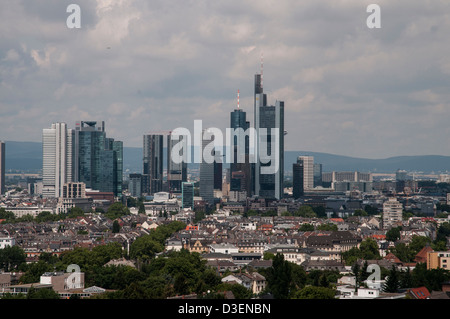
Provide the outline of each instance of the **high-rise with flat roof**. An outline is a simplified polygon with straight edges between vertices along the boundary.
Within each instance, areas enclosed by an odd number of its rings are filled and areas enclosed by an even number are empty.
[[[296,163],[293,164],[293,199],[297,199],[304,195],[304,171],[303,160],[300,158],[298,158]]]
[[[314,157],[312,156],[301,156],[297,157],[303,161],[303,168],[304,174],[303,172],[304,180],[304,191],[309,190],[314,188]]]
[[[383,229],[387,229],[401,225],[402,219],[403,205],[395,198],[389,198],[388,200],[383,203]]]
[[[5,142],[1,141],[0,141],[0,195],[4,194],[6,190],[5,183],[5,162],[6,156],[5,149],[6,151]]]
[[[113,192],[115,196],[121,197],[122,193],[123,171],[123,142],[114,140],[113,138],[107,138],[105,130],[105,121],[77,121],[74,136],[75,145],[74,149],[75,157],[74,181],[86,183],[86,188],[106,192]]]
[[[177,143],[182,143],[182,139],[187,137],[185,136],[180,136],[176,140],[171,134],[167,134],[167,178],[168,188],[169,192],[181,193],[182,189],[182,183],[187,181],[187,162],[185,161],[178,162],[173,160],[172,156],[172,152],[174,147]],[[184,154],[177,154],[178,156],[183,157]]]
[[[57,198],[63,196],[63,188],[64,184],[73,181],[74,165],[74,132],[67,127],[66,123],[53,123],[51,127],[43,130],[42,136],[43,158],[43,165],[42,176],[43,188],[42,193],[44,198]]]
[[[163,158],[164,138],[164,134],[147,134],[143,136],[143,185],[142,192],[145,194],[152,195],[163,190]]]
[[[194,209],[194,183],[190,182],[183,182],[182,185],[182,209]]]
[[[232,162],[230,164],[230,178],[231,176],[230,190],[233,191],[246,192],[247,196],[251,196],[253,192],[252,177],[252,165],[250,162],[249,152],[250,146],[250,140],[249,132],[250,124],[246,117],[246,112],[239,108],[230,113],[230,127],[233,133],[233,144],[230,150],[232,152],[231,157]],[[238,180],[235,176],[239,176]]]
[[[203,136],[202,141],[202,160],[200,164],[200,172],[199,189],[200,195],[205,202],[209,205],[214,205],[214,162],[216,159],[216,155],[214,147],[210,148],[211,146],[211,142],[206,135],[208,132],[208,130],[203,130],[202,135]],[[205,157],[206,153],[209,158]]]

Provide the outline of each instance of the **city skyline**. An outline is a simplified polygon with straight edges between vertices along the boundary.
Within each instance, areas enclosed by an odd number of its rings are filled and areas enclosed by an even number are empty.
[[[36,3],[6,1],[1,4],[0,63],[2,74],[0,89],[0,138],[6,141],[39,141],[40,129],[53,122],[71,123],[76,118],[101,118],[109,123],[110,133],[130,147],[140,147],[143,132],[184,127],[191,128],[195,119],[201,119],[207,127],[224,128],[229,113],[236,106],[235,91],[240,90],[240,106],[252,119],[253,87],[251,75],[260,72],[260,57],[264,56],[265,89],[273,105],[277,99],[283,99],[287,106],[285,150],[304,150],[367,158],[384,158],[403,155],[450,155],[450,150],[441,146],[450,143],[448,92],[450,61],[446,37],[450,22],[445,15],[450,5],[443,2],[400,1],[395,3],[380,0],[382,29],[369,29],[366,24],[368,2],[281,1],[258,4],[251,2],[216,2],[203,6],[200,2],[171,4],[164,2],[77,1],[81,9],[81,29],[69,29],[66,25],[66,3],[49,0]]]

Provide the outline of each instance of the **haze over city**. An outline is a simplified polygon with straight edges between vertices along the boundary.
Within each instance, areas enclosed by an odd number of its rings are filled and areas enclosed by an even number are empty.
[[[383,158],[402,155],[449,155],[450,130],[449,91],[450,60],[448,36],[450,3],[442,1],[376,1],[381,8],[381,29],[369,29],[366,24],[366,7],[374,1],[175,1],[75,1],[81,7],[81,29],[69,29],[66,24],[68,1],[5,1],[0,2],[0,138],[7,141],[41,141],[42,129],[54,122],[65,122],[72,128],[77,120],[105,120],[108,135],[124,142],[125,147],[142,147],[142,134],[154,130],[168,130],[180,127],[192,129],[194,120],[202,120],[205,126],[216,127],[224,130],[229,124],[229,113],[237,106],[236,92],[240,89],[240,105],[253,120],[253,75],[261,71],[260,60],[263,53],[264,89],[271,104],[280,99],[285,102],[286,150],[304,150],[370,158]]]

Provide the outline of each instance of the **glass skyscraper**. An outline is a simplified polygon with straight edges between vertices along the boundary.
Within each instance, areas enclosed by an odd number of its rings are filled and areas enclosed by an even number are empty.
[[[172,150],[174,146],[178,143],[182,143],[181,139],[186,137],[180,136],[180,139],[172,140],[172,136],[169,134],[167,137],[167,179],[169,192],[181,193],[182,187],[182,183],[187,181],[187,161],[182,161],[181,163],[177,163],[172,160]],[[178,154],[179,156],[183,156],[183,154]]]
[[[5,142],[1,141],[0,142],[0,195],[4,194],[6,190],[5,185]]]
[[[147,134],[143,136],[143,177],[142,185],[143,187],[142,192],[149,195],[152,195],[163,190],[163,161],[164,135],[160,134]]]
[[[249,135],[248,129],[250,128],[250,124],[246,118],[246,112],[239,108],[230,113],[230,128],[234,130],[235,134],[233,136],[233,146],[231,149],[232,155],[231,157],[232,161],[230,164],[230,179],[231,177],[230,188],[231,191],[245,191],[249,197],[252,193],[252,174],[251,165],[249,157]]]
[[[254,110],[256,137],[256,158],[254,174],[254,194],[269,199],[280,199],[283,197],[284,189],[283,185],[284,181],[284,101],[276,101],[275,105],[267,105],[267,96],[263,93],[262,80],[261,74],[255,74],[254,99]],[[267,162],[263,161],[262,158],[270,155],[271,160]],[[277,147],[272,150],[272,146]]]
[[[189,208],[193,210],[194,208],[194,183],[190,182],[183,182],[182,185],[182,209],[187,209]]]
[[[205,202],[209,205],[214,205],[214,161],[209,162],[207,159],[206,161],[203,155],[202,157],[202,161],[200,164],[200,174],[199,189],[200,195]],[[205,138],[205,133],[209,131],[203,130],[202,146],[201,151],[202,149],[202,154],[205,154],[205,149],[210,146],[211,141]],[[217,159],[214,148],[212,149],[208,149],[211,153],[207,154],[212,156],[215,160]]]
[[[78,182],[84,182],[87,188],[105,192],[113,192],[115,196],[121,197],[122,193],[123,171],[123,142],[106,137],[105,126],[104,121],[100,122],[92,121],[77,121],[75,131],[75,161],[74,180]]]

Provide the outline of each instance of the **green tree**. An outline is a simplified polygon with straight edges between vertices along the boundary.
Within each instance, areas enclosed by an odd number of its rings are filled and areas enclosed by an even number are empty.
[[[284,259],[284,255],[277,253],[273,260],[272,266],[268,270],[266,279],[267,281],[267,286],[268,290],[272,293],[275,299],[287,299],[290,293],[289,288],[291,284],[292,277],[290,263]]]
[[[300,226],[299,231],[304,232],[310,231],[314,231],[315,229],[315,228],[312,224],[306,223],[305,223]]]
[[[303,205],[293,214],[296,216],[297,216],[309,218],[317,217],[317,215],[314,211],[312,207],[308,205]]]
[[[386,240],[394,242],[400,239],[401,235],[400,232],[402,228],[401,226],[397,227],[393,227],[386,232]]]
[[[22,269],[21,270],[25,272],[22,276],[21,275],[20,281],[25,284],[31,283],[35,283],[40,281],[40,276],[46,272],[51,272],[55,270],[53,266],[45,261],[44,260],[40,260],[37,262],[35,262],[25,266],[26,267],[21,267]]]
[[[120,225],[118,221],[119,220],[114,220],[112,228],[112,233],[119,233],[120,231]]]
[[[359,248],[362,253],[363,260],[367,260],[380,259],[381,257],[379,253],[379,248],[377,242],[372,238],[368,237],[362,241]]]
[[[247,299],[251,298],[252,294],[252,292],[248,289],[241,285],[236,283],[233,284],[229,283],[221,283],[221,284],[217,286],[217,291],[220,292],[231,291],[236,299]]]
[[[130,213],[129,208],[124,205],[120,202],[116,202],[111,205],[110,206],[105,214],[105,216],[112,220],[119,218],[123,216],[129,215]]]
[[[331,288],[312,286],[307,286],[296,293],[294,297],[296,299],[335,299],[336,294],[335,290]]]
[[[57,292],[56,292],[51,288],[43,288],[37,289],[33,287],[31,288],[30,288],[27,295],[27,299],[60,299],[60,298]]]
[[[17,246],[8,246],[0,250],[0,269],[2,269],[6,272],[8,272],[19,267],[21,264],[25,263],[26,259],[26,255],[23,249]]]
[[[324,223],[326,224],[322,224],[317,227],[317,230],[328,231],[337,231],[338,229],[337,225],[336,224]]]
[[[398,272],[395,266],[396,265],[393,265],[389,273],[389,274],[385,280],[385,282],[383,285],[383,291],[393,293],[397,292],[400,287],[399,273]]]

